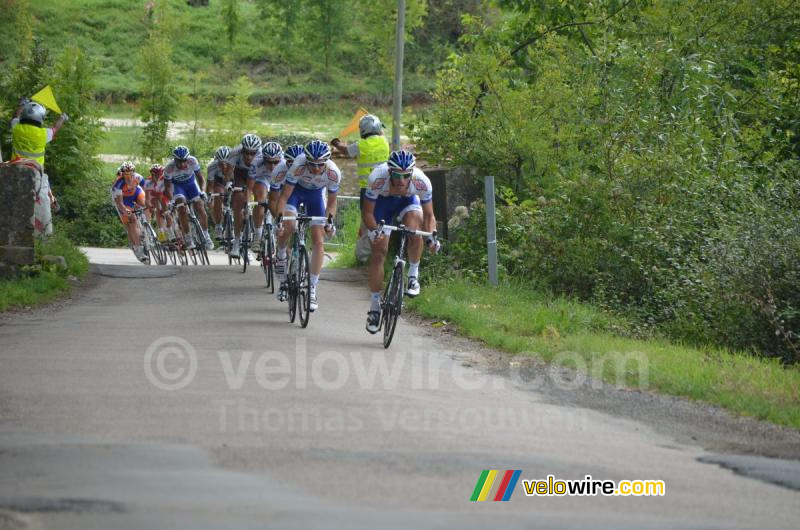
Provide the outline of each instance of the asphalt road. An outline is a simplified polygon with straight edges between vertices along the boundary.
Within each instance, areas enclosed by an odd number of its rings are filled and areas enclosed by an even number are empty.
[[[403,320],[388,351],[363,329],[368,297],[360,272],[324,270],[319,292],[320,306],[306,330],[288,322],[285,306],[266,294],[258,268],[243,274],[225,266],[174,268],[135,265],[129,251],[90,251],[95,273],[73,299],[54,308],[0,318],[0,528],[488,528],[797,528],[800,524],[800,492],[792,488],[800,474],[795,461],[714,454],[688,438],[673,436],[635,414],[603,412],[569,396],[569,381],[561,381],[559,391],[520,388],[508,375],[474,360],[483,356],[448,334]],[[664,480],[665,496],[526,497],[522,481],[550,476],[560,479]],[[483,469],[521,470],[521,478],[509,502],[468,502]],[[793,431],[781,437],[793,444]]]

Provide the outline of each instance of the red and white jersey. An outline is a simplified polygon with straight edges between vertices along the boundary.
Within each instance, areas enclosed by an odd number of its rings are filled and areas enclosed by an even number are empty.
[[[380,197],[390,196],[390,181],[388,164],[384,163],[375,168],[370,174],[365,194],[365,198],[373,201]],[[401,196],[408,196],[417,195],[422,205],[432,200],[432,187],[430,179],[418,168],[414,168],[412,174],[406,193]]]
[[[287,172],[285,182],[292,185],[299,185],[306,189],[314,190],[327,188],[328,193],[334,193],[338,192],[341,180],[341,172],[337,165],[331,160],[326,161],[326,168],[319,174],[313,174],[310,170],[304,153],[296,157],[291,167]]]

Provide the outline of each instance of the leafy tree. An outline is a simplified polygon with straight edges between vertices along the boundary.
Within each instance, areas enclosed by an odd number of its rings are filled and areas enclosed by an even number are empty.
[[[171,59],[171,47],[163,32],[151,30],[148,38],[140,50],[139,63],[143,77],[141,84],[140,115],[145,123],[141,143],[143,156],[152,162],[162,159],[168,150],[167,133],[169,124],[175,117],[177,109],[177,91],[172,83],[175,69]]]

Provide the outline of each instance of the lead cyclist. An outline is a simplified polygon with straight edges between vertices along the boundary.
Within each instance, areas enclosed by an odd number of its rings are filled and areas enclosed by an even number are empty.
[[[372,249],[368,267],[368,284],[371,294],[371,304],[367,315],[366,328],[369,333],[375,334],[379,328],[381,291],[384,273],[383,265],[388,249],[390,231],[379,230],[379,222],[391,225],[398,221],[411,230],[435,231],[436,225],[432,202],[432,187],[429,178],[417,167],[414,155],[406,149],[390,152],[388,161],[374,169],[369,177],[362,209],[362,220],[368,231]],[[406,292],[411,298],[420,294],[419,268],[423,247],[422,236],[410,236],[408,244],[409,271]],[[428,251],[438,252],[440,244],[435,238],[427,238]]]

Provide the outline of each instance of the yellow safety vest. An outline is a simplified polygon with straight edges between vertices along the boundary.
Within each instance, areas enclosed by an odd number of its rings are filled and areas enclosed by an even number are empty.
[[[30,124],[24,124],[20,123],[15,125],[12,131],[12,146],[15,157],[36,160],[44,169],[45,157],[45,152],[47,141],[47,129]]]
[[[381,135],[374,135],[358,141],[359,154],[357,158],[358,176],[361,179],[367,179],[372,170],[375,167],[387,161],[390,153],[390,149],[387,139]]]

